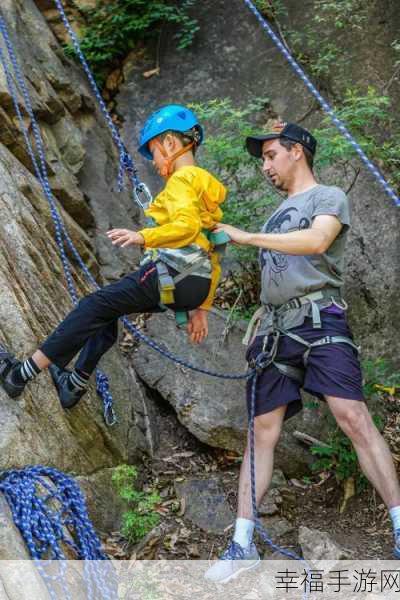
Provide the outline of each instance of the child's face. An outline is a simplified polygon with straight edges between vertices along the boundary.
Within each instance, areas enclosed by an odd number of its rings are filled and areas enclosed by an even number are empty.
[[[173,135],[167,135],[164,139],[154,138],[149,142],[148,147],[153,157],[153,164],[159,175],[164,176],[165,160],[174,155],[182,146],[181,142]]]
[[[161,141],[159,138],[156,138],[149,141],[148,148],[152,155],[153,159],[153,164],[159,175],[163,174],[162,173],[162,169],[165,163],[165,158],[167,158],[169,154],[167,146],[165,143],[166,139]]]

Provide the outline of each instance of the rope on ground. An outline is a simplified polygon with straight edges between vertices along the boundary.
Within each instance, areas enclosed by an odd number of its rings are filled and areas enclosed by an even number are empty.
[[[0,490],[4,495],[12,514],[14,522],[20,533],[40,574],[43,578],[52,600],[57,600],[61,588],[64,598],[72,600],[67,579],[67,559],[62,546],[78,560],[84,561],[84,577],[88,600],[112,600],[117,597],[115,573],[111,562],[102,550],[100,541],[89,518],[84,497],[77,483],[72,479],[54,468],[36,465],[17,470],[9,470],[0,475]],[[47,561],[60,560],[58,573],[50,574],[46,569]]]
[[[317,100],[323,109],[330,117],[336,127],[351,145],[362,161],[397,207],[400,207],[400,198],[376,166],[368,157],[362,149],[360,145],[351,134],[344,122],[337,117],[331,105],[325,99],[315,86],[272,28],[256,7],[252,0],[243,0],[254,15],[273,42],[289,63],[293,70],[302,80],[310,92]]]

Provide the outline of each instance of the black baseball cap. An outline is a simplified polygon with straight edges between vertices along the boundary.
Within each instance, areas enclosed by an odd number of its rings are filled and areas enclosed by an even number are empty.
[[[250,155],[251,155],[257,158],[262,158],[262,146],[265,141],[282,138],[290,140],[299,143],[309,150],[313,156],[316,151],[317,142],[310,132],[298,125],[293,123],[278,123],[271,131],[261,135],[246,137],[246,147]]]

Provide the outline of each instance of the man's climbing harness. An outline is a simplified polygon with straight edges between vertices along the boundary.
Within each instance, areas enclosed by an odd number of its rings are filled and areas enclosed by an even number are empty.
[[[302,80],[310,92],[317,100],[323,109],[330,117],[336,127],[351,145],[362,161],[378,182],[382,186],[386,193],[393,201],[396,206],[400,207],[400,198],[376,166],[368,157],[354,138],[346,126],[344,122],[337,117],[332,107],[325,99],[315,86],[276,33],[259,11],[252,0],[243,0],[254,15],[273,42],[288,62],[294,71]]]
[[[348,307],[341,296],[338,288],[324,288],[324,289],[293,299],[278,307],[271,305],[262,305],[254,314],[250,321],[242,343],[247,346],[256,333],[264,316],[268,316],[274,342],[268,355],[269,359],[268,365],[273,364],[281,374],[294,379],[301,384],[303,383],[305,371],[310,353],[313,348],[331,344],[342,343],[347,344],[359,352],[360,348],[349,337],[340,335],[330,336],[325,336],[313,342],[309,342],[300,336],[285,328],[280,324],[283,317],[289,311],[297,309],[303,306],[310,306],[313,328],[320,329],[322,325],[320,312],[322,308],[334,305],[344,310]],[[303,369],[276,360],[276,355],[279,339],[281,335],[289,337],[306,348],[303,354]],[[264,336],[264,345],[261,356],[251,360],[249,364],[259,374],[264,368],[265,350],[269,335]]]
[[[61,472],[53,468],[36,465],[17,470],[6,471],[0,474],[0,488],[10,508],[15,523],[47,587],[50,597],[55,600],[61,597],[67,600],[73,600],[66,576],[66,560],[73,554],[75,559],[84,561],[84,578],[88,600],[113,600],[118,597],[117,590],[117,583],[113,566],[101,548],[101,543],[88,516],[85,500],[76,482]],[[46,568],[47,561],[60,560],[57,574],[52,568],[51,575]]]

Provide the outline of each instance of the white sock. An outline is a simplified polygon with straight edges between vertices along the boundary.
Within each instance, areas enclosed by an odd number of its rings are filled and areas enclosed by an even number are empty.
[[[234,541],[244,548],[248,548],[248,547],[252,541],[254,529],[255,524],[253,520],[242,518],[237,518],[235,524],[235,530],[233,538]]]
[[[392,508],[389,511],[390,516],[392,520],[394,530],[400,529],[400,505]]]

